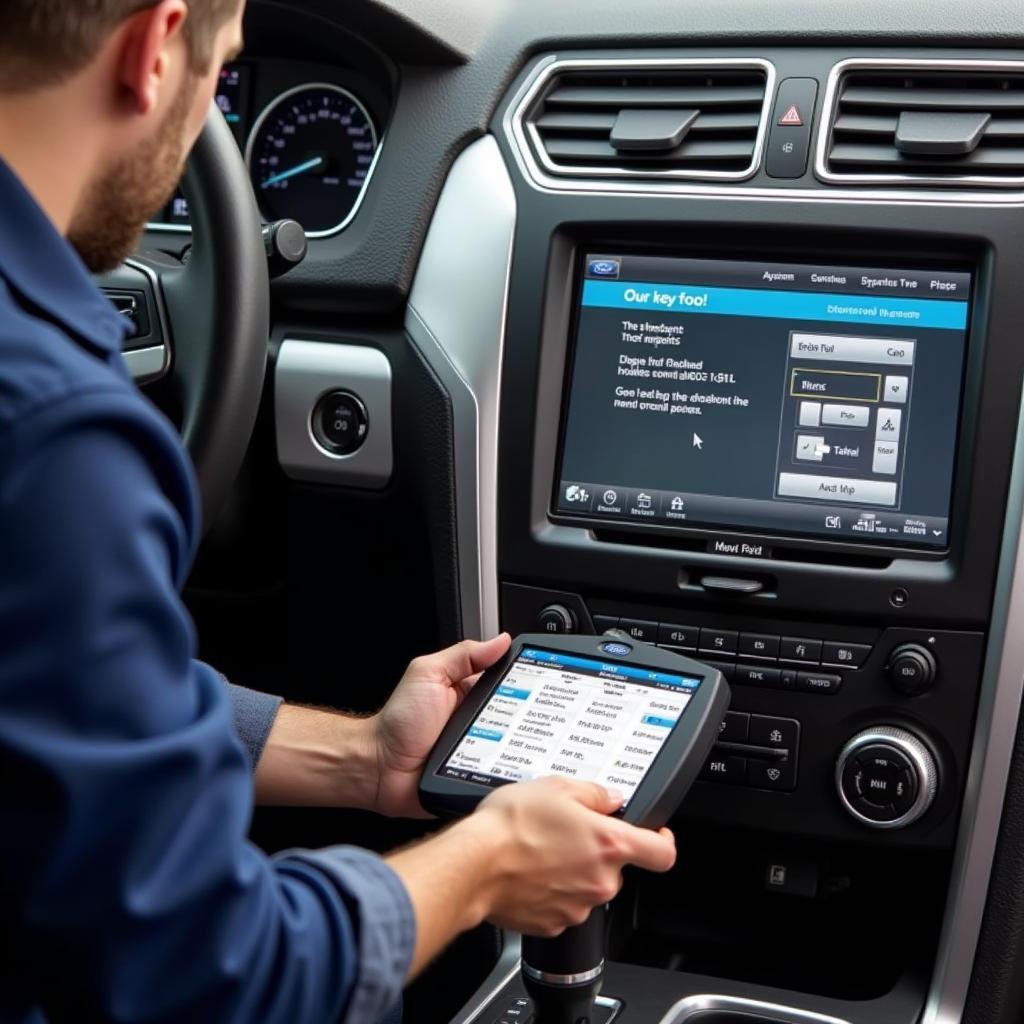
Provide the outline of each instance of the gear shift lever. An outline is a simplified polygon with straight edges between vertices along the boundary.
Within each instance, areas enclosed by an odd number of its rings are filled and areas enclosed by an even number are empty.
[[[555,938],[537,938],[524,936],[522,942],[522,977],[524,985],[534,1004],[534,1024],[599,1024],[595,1015],[595,1001],[602,984],[606,951],[606,906],[595,907],[584,924],[569,928]]]

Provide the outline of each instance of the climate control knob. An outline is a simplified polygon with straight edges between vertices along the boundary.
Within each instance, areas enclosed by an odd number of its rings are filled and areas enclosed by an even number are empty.
[[[886,672],[893,685],[902,692],[910,696],[918,696],[932,687],[937,674],[937,662],[931,651],[924,647],[916,644],[904,644],[891,651],[886,667]]]
[[[880,829],[894,829],[906,827],[923,816],[934,801],[938,787],[938,769],[935,758],[925,743],[908,730],[893,726],[878,726],[859,733],[846,744],[839,755],[835,777],[838,794],[845,810],[864,825]]]

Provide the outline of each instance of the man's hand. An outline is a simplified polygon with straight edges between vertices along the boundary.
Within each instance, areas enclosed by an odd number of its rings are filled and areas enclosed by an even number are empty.
[[[417,942],[412,971],[413,975],[457,934],[485,920],[529,934],[551,936],[584,921],[593,907],[612,899],[622,886],[622,869],[627,863],[660,873],[671,869],[676,857],[674,836],[667,828],[657,832],[633,826],[608,816],[621,805],[622,797],[594,784],[552,777],[501,787],[486,798],[475,813],[419,844],[389,855],[388,861],[407,887],[417,915]]]
[[[631,825],[609,816],[622,805],[623,795],[595,783],[549,777],[497,789],[481,803],[477,811],[461,824],[466,829],[501,837],[503,846],[499,869],[493,873],[487,893],[487,918],[499,926],[533,935],[554,936],[570,926],[583,923],[594,906],[611,901],[622,887],[622,868],[627,863],[661,873],[673,866],[676,856],[674,836],[668,828],[657,832]]]
[[[257,802],[267,804],[359,808],[397,817],[427,817],[416,796],[423,763],[450,717],[481,674],[509,649],[510,637],[505,633],[487,642],[465,641],[449,649],[413,660],[385,707],[373,717],[358,717],[329,710],[286,705],[280,708],[255,773]]]
[[[385,707],[370,720],[377,761],[377,795],[372,807],[380,813],[397,817],[427,817],[418,800],[418,785],[424,762],[451,716],[475,684],[481,672],[495,663],[508,651],[511,641],[507,633],[486,642],[465,641],[440,652],[415,659],[410,665]]]

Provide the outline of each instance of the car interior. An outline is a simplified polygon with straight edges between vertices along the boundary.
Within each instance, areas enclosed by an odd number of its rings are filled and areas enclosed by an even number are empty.
[[[731,684],[731,704],[699,777],[671,821],[680,859],[667,875],[632,872],[609,910],[599,1019],[664,1024],[1010,1024],[1024,1020],[1024,739],[1018,723],[1024,675],[1024,8],[998,0],[716,0],[250,0],[242,55],[222,71],[216,105],[176,197],[153,217],[138,254],[100,282],[134,327],[124,355],[140,387],[178,424],[198,470],[207,531],[185,594],[204,657],[234,682],[303,703],[369,713],[382,705],[411,658],[469,637],[524,633],[629,639],[713,665]],[[406,991],[406,1021],[494,1024],[529,1020],[518,937],[486,925],[462,937]],[[385,851],[443,826],[340,811],[257,809],[251,835],[267,851],[345,842]]]

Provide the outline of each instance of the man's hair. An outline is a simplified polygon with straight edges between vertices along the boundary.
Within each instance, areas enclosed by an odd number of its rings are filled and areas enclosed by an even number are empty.
[[[57,84],[81,71],[95,58],[110,35],[130,16],[156,4],[157,0],[0,0],[0,93],[27,92]],[[190,11],[183,30],[188,45],[193,71],[204,72],[209,69],[216,35],[225,21],[237,10],[240,0],[187,0]]]

